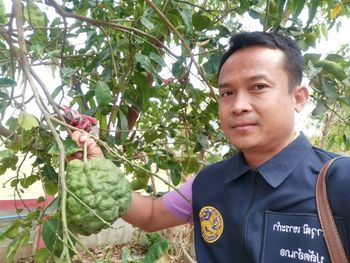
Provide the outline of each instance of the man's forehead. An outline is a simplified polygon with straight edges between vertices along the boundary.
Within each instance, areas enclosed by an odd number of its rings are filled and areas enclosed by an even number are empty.
[[[238,50],[237,50],[228,57],[227,58],[223,64],[222,67],[224,67],[227,62],[234,60],[237,58],[241,58],[242,57],[254,59],[258,56],[272,56],[279,59],[279,60],[285,58],[285,53],[281,50],[277,48],[272,48],[265,46],[259,45],[255,45],[253,46],[245,47]]]

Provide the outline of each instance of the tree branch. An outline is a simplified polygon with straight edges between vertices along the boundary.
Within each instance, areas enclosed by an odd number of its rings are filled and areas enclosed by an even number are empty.
[[[64,166],[65,154],[65,150],[63,144],[52,123],[50,119],[50,115],[42,104],[41,98],[39,93],[34,84],[30,71],[30,66],[27,57],[27,52],[25,43],[23,25],[22,8],[20,0],[14,0],[14,10],[18,32],[18,38],[20,54],[20,65],[23,71],[25,77],[29,83],[34,95],[36,103],[43,114],[46,121],[58,145],[60,152],[59,175],[62,193],[61,196],[61,202],[60,206],[61,210],[61,215],[63,231],[63,242],[67,244],[68,236],[69,236],[67,223],[66,216],[66,207],[67,189],[65,179]],[[64,245],[62,256],[66,258],[67,262],[71,262],[68,247]]]
[[[145,0],[149,6],[153,9],[178,37],[185,48],[187,50],[188,54],[193,62],[198,72],[202,77],[203,81],[206,83],[209,88],[211,92],[211,96],[217,101],[218,101],[218,99],[212,85],[209,82],[205,76],[203,71],[199,64],[196,61],[193,54],[191,49],[180,33],[162,12],[158,8],[151,0]]]
[[[83,16],[74,13],[70,13],[66,12],[53,0],[48,0],[48,4],[54,8],[58,14],[64,17],[74,18],[78,20],[83,21],[100,28],[102,26],[104,26],[119,30],[130,34],[133,33],[139,34],[143,36],[145,36],[153,40],[153,41],[161,46],[170,54],[174,57],[178,57],[173,52],[160,41],[155,37],[142,31],[138,29],[122,25],[100,20],[97,20]]]

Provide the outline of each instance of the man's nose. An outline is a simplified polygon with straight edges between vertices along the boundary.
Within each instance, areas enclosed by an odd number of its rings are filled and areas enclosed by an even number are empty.
[[[243,113],[246,112],[250,112],[252,109],[251,100],[249,95],[242,93],[237,93],[236,96],[232,102],[231,109],[231,110],[233,113],[238,115]]]

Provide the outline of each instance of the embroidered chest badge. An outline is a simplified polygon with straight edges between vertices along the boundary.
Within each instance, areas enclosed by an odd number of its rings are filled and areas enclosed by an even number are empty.
[[[199,216],[201,227],[202,236],[205,241],[209,243],[212,243],[218,240],[223,232],[224,224],[222,216],[219,211],[215,208],[211,206],[205,206],[200,210],[199,215]]]

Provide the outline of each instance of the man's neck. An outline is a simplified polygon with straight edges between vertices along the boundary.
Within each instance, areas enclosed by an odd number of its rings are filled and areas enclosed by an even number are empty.
[[[266,162],[271,159],[280,152],[286,147],[300,135],[300,132],[295,132],[294,130],[292,134],[285,142],[285,143],[280,144],[280,147],[272,148],[271,149],[271,150],[258,151],[254,150],[250,152],[251,151],[244,151],[243,154],[248,165],[253,169],[254,169],[260,166]]]

